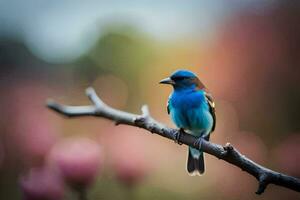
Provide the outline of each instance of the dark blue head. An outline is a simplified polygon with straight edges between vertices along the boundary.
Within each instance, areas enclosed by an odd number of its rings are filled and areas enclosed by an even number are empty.
[[[192,72],[187,70],[176,70],[171,76],[160,81],[161,84],[169,84],[173,86],[175,90],[188,89],[203,89],[204,87],[204,86],[200,81],[196,75]]]

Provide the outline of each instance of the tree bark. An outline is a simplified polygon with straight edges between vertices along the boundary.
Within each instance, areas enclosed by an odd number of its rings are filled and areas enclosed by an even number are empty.
[[[262,194],[269,184],[273,184],[291,189],[300,193],[300,179],[280,173],[259,165],[242,154],[229,143],[224,146],[201,139],[200,143],[198,138],[189,134],[180,134],[179,130],[170,128],[157,121],[150,115],[148,107],[146,105],[142,106],[142,114],[140,115],[130,113],[115,109],[104,103],[97,95],[93,88],[87,88],[86,94],[94,105],[78,106],[71,106],[59,104],[52,100],[47,100],[47,107],[65,116],[70,117],[91,116],[102,117],[114,121],[116,125],[123,124],[138,127],[172,140],[176,140],[178,142],[198,149],[236,166],[254,177],[258,180],[258,188],[255,194]]]

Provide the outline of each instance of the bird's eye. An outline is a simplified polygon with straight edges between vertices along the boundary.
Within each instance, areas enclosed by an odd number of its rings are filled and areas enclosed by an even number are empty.
[[[178,77],[174,77],[173,80],[177,81],[184,80],[186,78],[182,76]]]

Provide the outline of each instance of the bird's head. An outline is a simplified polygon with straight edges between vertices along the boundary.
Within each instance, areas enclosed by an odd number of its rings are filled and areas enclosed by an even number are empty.
[[[198,78],[193,72],[186,70],[177,70],[169,77],[164,79],[159,82],[161,84],[169,84],[173,86],[175,90],[188,89],[202,89],[206,88],[204,86]]]

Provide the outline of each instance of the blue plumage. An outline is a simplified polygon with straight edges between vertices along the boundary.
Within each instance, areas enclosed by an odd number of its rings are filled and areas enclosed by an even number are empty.
[[[175,72],[169,77],[163,80],[159,83],[170,84],[173,86],[174,90],[170,96],[168,102],[167,108],[172,120],[178,128],[185,130],[186,132],[195,136],[204,138],[209,139],[209,134],[214,130],[215,126],[215,114],[214,103],[211,96],[207,92],[204,86],[194,73],[186,70],[179,70]],[[204,173],[204,166],[203,153],[196,149],[189,148],[189,154],[187,166],[187,169],[190,174],[200,174]]]

